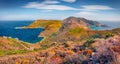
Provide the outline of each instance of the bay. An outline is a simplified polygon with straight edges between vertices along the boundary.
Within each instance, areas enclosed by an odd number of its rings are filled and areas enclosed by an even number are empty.
[[[44,30],[41,28],[34,28],[30,29],[32,28],[22,29],[15,29],[16,27],[20,27],[27,26],[33,22],[31,21],[0,21],[0,36],[3,36],[1,37],[5,36],[15,38],[19,38],[17,39],[21,40],[25,42],[34,43],[41,41],[43,38],[44,37],[38,37],[38,35]]]

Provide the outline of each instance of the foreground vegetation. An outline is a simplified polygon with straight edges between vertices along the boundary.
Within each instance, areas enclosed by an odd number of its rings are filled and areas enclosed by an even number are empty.
[[[108,64],[112,63],[113,64],[117,64],[115,63],[119,64],[119,57],[120,59],[119,53],[120,37],[118,36],[114,36],[110,37],[106,39],[89,39],[84,43],[89,43],[89,46],[79,45],[75,43],[77,42],[74,42],[70,41],[65,43],[53,44],[56,45],[43,50],[36,50],[36,52],[30,52],[25,54],[15,55],[5,56],[0,58],[1,62],[1,63],[10,64],[18,63],[19,64],[75,64],[73,63],[78,64],[84,64],[91,63],[89,64],[96,63],[94,64],[98,63],[103,64],[109,63]],[[21,53],[21,51],[16,51],[19,52]]]

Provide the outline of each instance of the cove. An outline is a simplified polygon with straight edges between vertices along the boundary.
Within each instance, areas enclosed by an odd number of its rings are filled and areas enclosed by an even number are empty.
[[[33,44],[42,40],[44,38],[42,37],[38,37],[40,33],[45,29],[41,28],[31,28],[19,29],[15,29],[15,27],[20,27],[29,25],[31,22],[0,22],[0,35],[1,37],[4,36],[15,38],[19,38],[17,39],[21,40],[25,42],[32,43]]]

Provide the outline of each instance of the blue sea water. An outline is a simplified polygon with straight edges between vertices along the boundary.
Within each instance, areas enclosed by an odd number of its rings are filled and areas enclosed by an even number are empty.
[[[40,33],[41,32],[44,30],[42,28],[38,28],[30,29],[31,28],[23,29],[14,29],[17,27],[27,26],[33,22],[31,21],[0,21],[0,36],[5,36],[14,38],[18,38],[20,40],[31,43],[35,43],[40,41],[44,38],[42,37],[38,37],[38,36]]]

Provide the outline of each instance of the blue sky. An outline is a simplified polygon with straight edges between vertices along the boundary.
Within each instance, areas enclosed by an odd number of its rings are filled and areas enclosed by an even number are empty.
[[[91,20],[106,21],[120,21],[120,0],[0,0],[0,20],[12,21],[15,20],[28,20],[45,19],[59,19],[61,20],[66,18],[70,16],[81,17],[83,17]]]

